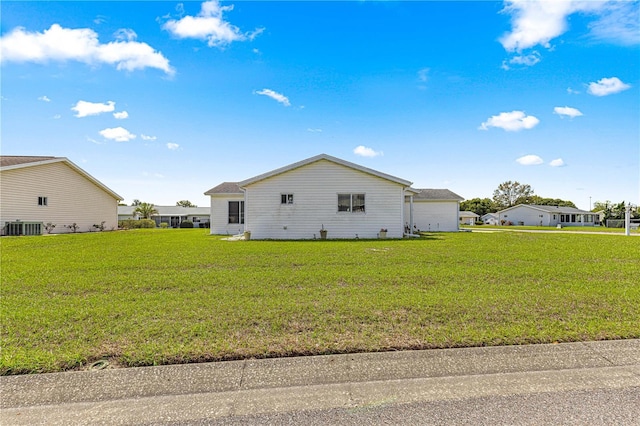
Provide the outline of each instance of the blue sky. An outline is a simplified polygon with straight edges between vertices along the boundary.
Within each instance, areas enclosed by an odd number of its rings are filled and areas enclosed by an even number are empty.
[[[64,155],[125,198],[129,205],[134,198],[160,205],[172,205],[183,198],[205,207],[209,201],[202,193],[223,181],[238,181],[324,152],[413,182],[416,188],[447,188],[468,199],[489,197],[504,180],[530,184],[538,196],[571,200],[580,208],[588,209],[590,201],[640,201],[640,3],[636,1],[515,1],[501,2],[369,2],[245,2],[124,2],[1,2],[1,150],[4,155]]]

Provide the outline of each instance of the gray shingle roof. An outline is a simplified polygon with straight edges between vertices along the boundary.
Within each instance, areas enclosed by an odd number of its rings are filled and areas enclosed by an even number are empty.
[[[427,200],[455,200],[460,201],[464,200],[464,198],[447,189],[417,189],[412,188],[417,192],[414,196],[414,201]]]
[[[206,195],[221,194],[241,194],[243,193],[239,186],[238,182],[224,182],[203,193]]]
[[[0,167],[5,167],[23,164],[43,161],[50,160],[57,158],[52,156],[10,156],[4,155],[0,157]]]

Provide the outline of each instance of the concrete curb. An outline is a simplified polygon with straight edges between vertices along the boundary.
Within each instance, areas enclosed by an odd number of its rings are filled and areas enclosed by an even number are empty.
[[[253,360],[18,376],[0,377],[2,424],[54,424],[57,418],[63,424],[113,423],[137,423],[142,418],[153,423],[175,418],[176,412],[195,420],[201,416],[217,417],[265,412],[340,407],[356,407],[389,401],[404,402],[451,399],[478,396],[567,390],[640,386],[640,339],[556,344],[354,354]]]

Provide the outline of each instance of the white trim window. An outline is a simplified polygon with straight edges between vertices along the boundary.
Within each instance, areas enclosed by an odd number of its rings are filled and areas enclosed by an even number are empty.
[[[48,204],[48,197],[43,196],[39,196],[38,199],[38,205],[41,206],[47,206]]]
[[[338,212],[363,213],[365,213],[365,193],[352,193],[350,194],[338,194]]]
[[[228,224],[244,224],[244,201],[228,201]]]
[[[290,205],[294,203],[294,198],[293,194],[281,194],[281,204],[284,205]]]

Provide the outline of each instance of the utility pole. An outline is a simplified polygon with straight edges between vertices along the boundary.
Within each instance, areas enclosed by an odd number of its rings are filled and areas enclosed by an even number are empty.
[[[631,206],[630,201],[625,207],[625,235],[628,236],[630,235],[630,218]]]

